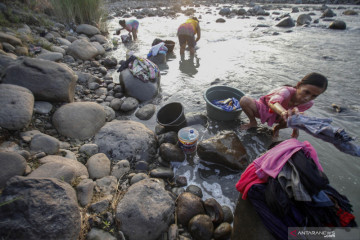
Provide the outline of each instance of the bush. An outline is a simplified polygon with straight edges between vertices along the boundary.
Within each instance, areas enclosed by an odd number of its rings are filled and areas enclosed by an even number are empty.
[[[81,23],[91,24],[95,23],[98,27],[104,25],[102,23],[105,19],[105,12],[104,8],[103,0],[61,0],[62,1],[56,0],[51,0],[52,5],[54,9],[56,15],[61,19],[68,23],[83,24]]]

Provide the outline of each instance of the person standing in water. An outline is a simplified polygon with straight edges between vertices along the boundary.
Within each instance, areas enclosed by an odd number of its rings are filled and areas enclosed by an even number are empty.
[[[195,53],[195,47],[196,43],[200,40],[201,35],[201,31],[199,23],[199,20],[195,17],[189,19],[184,23],[180,25],[177,31],[177,35],[179,40],[180,50],[180,54],[184,56],[186,45],[188,45],[190,53],[190,55],[194,55]],[[196,39],[195,40],[195,35],[197,35]]]
[[[274,123],[278,123],[273,130],[273,136],[278,137],[280,128],[286,128],[288,117],[293,114],[297,114],[311,108],[313,104],[313,100],[325,91],[328,85],[328,81],[326,77],[318,73],[313,73],[308,74],[293,87],[289,86],[284,86],[274,89],[268,94],[262,97],[258,100],[256,100],[246,96],[242,97],[240,101],[240,105],[250,121],[248,124],[241,125],[240,129],[245,130],[253,127],[257,127],[257,123],[256,118],[260,118],[262,123],[268,122],[266,123],[271,127]],[[293,129],[292,137],[297,138],[299,134],[298,129]]]
[[[119,24],[123,27],[117,31],[117,34],[120,34],[120,31],[124,29],[126,29],[129,33],[129,35],[133,34],[132,35],[134,41],[137,40],[137,35],[139,23],[138,21],[133,19],[134,20],[126,20],[128,21],[123,20],[119,20]]]

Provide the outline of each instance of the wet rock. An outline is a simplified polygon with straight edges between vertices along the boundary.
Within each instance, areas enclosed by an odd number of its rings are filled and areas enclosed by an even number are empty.
[[[195,216],[199,214],[205,214],[205,210],[201,198],[189,192],[184,192],[177,198],[176,205],[176,213],[178,222],[184,226],[188,226],[189,221]],[[208,217],[211,223],[212,224],[210,217]]]
[[[52,120],[55,127],[58,132],[63,135],[72,138],[83,140],[92,137],[105,123],[106,114],[103,108],[99,104],[87,102],[77,102],[73,103],[67,104],[59,108],[54,114]]]
[[[135,114],[135,116],[141,120],[149,120],[154,114],[156,110],[156,106],[153,104],[146,104],[146,105],[140,108]]]
[[[189,126],[199,124],[203,126],[205,126],[208,122],[207,114],[206,113],[190,112],[191,113],[187,113],[185,116],[187,124],[187,126]]]
[[[343,30],[347,29],[346,28],[346,23],[344,21],[338,20],[336,20],[332,22],[329,26],[330,29]]]
[[[204,214],[200,214],[195,216],[190,220],[188,228],[191,235],[194,239],[199,240],[207,240],[211,239],[212,235],[213,235],[214,227],[210,217]]]
[[[278,27],[282,27],[287,28],[296,26],[295,25],[294,20],[290,17],[286,17],[286,18],[282,20],[277,24],[275,25]]]
[[[53,178],[49,179],[42,179],[26,177],[13,177],[7,183],[6,187],[0,197],[0,202],[6,202],[10,199],[14,199],[5,206],[0,208],[0,213],[2,220],[0,227],[0,235],[12,239],[46,240],[47,239],[78,239],[81,226],[81,218],[74,189],[68,184]]]
[[[159,150],[159,154],[163,160],[170,162],[182,162],[185,160],[185,156],[183,152],[180,148],[179,146],[169,143],[162,143]]]
[[[185,189],[183,188],[176,187],[172,188],[171,192],[177,197],[181,194],[185,192]]]
[[[331,108],[332,106],[334,110],[339,113],[343,111],[344,109],[344,108],[337,104],[333,103],[332,105],[331,103]]]
[[[76,81],[77,77],[73,71],[68,67],[66,65],[57,63],[50,61],[25,57],[20,57],[16,63],[9,66],[3,73],[7,75],[3,79],[3,83],[15,84],[29,89],[34,95],[36,100],[41,100],[53,102],[72,102],[74,99]]]
[[[103,65],[108,69],[115,68],[117,65],[117,59],[113,57],[109,58],[105,58],[103,62]]]
[[[230,8],[223,8],[219,11],[219,15],[224,16],[226,16],[230,14],[231,13]]]
[[[310,24],[312,20],[311,16],[308,14],[300,14],[298,17],[296,22],[298,23],[296,24],[300,26],[306,24]]]
[[[154,178],[169,179],[171,179],[170,180],[174,178],[174,173],[171,168],[159,167],[156,168],[150,171],[150,176]]]
[[[343,13],[343,15],[358,15],[358,12],[357,12],[353,10],[349,9],[350,10],[345,10]]]
[[[170,223],[173,219],[173,214],[175,207],[174,202],[158,180],[154,179],[145,179],[129,187],[123,198],[119,202],[116,209],[116,219],[121,222],[120,230],[127,236],[129,240],[145,239],[150,240],[156,240],[161,236],[162,232],[167,230]],[[141,201],[134,201],[134,199],[141,199]]]
[[[131,170],[129,161],[127,160],[122,160],[118,162],[112,167],[111,176],[115,176],[117,179],[121,179],[124,176]]]
[[[226,22],[226,20],[222,18],[218,18],[217,20],[216,18],[216,23],[222,23]]]
[[[199,142],[197,148],[197,152],[200,159],[211,162],[224,165],[234,170],[242,170],[246,168],[248,164],[246,151],[237,135],[233,132],[225,132],[216,136]]]
[[[224,215],[224,222],[227,222],[231,224],[233,221],[233,214],[231,208],[229,206],[223,205],[222,208]]]
[[[75,177],[79,177],[83,175],[84,175],[89,178],[89,174],[86,167],[83,164],[76,160],[70,158],[66,158],[61,156],[55,155],[48,155],[39,159],[39,162],[43,164],[47,163],[52,162],[60,163],[61,164],[70,166],[75,172]]]
[[[330,18],[336,16],[336,15],[332,10],[328,8],[328,9],[325,10],[321,16],[321,18]]]
[[[69,183],[70,185],[74,179],[75,181],[76,175],[75,169],[70,166],[69,165],[56,162],[50,162],[42,165],[29,174],[28,176],[34,178],[56,178],[63,181]]]
[[[112,120],[114,121],[105,124],[96,135],[94,141],[99,147],[99,152],[105,153],[110,159],[127,159],[135,162],[142,160],[148,162],[152,162],[155,158],[157,150],[157,143],[155,134],[143,124],[138,122],[133,121],[121,120]]]
[[[89,177],[92,179],[98,179],[109,175],[110,173],[110,165],[111,163],[107,156],[103,153],[99,153],[94,155],[89,158],[86,164],[89,173]]]
[[[226,240],[230,238],[232,230],[232,228],[230,224],[226,222],[222,223],[214,230],[214,239],[217,240]]]
[[[206,213],[211,219],[214,224],[217,225],[223,222],[224,218],[224,214],[221,205],[213,198],[209,198],[204,201],[204,206]]]
[[[123,104],[124,100],[118,98],[114,98],[110,103],[110,106],[113,110],[118,111],[121,109],[121,105]]]
[[[180,187],[187,186],[188,182],[187,183],[187,178],[184,176],[176,176],[175,181],[176,185]]]
[[[186,188],[186,192],[189,192],[199,197],[200,198],[204,197],[203,196],[203,194],[201,188],[195,185],[190,185]]]
[[[120,110],[127,112],[130,111],[134,110],[138,107],[139,103],[137,99],[132,97],[129,97],[125,98],[125,99],[121,105]]]
[[[60,144],[59,140],[51,136],[44,134],[38,134],[33,137],[30,144],[30,150],[33,152],[44,152],[49,155],[56,154],[58,153],[60,148]]]
[[[84,179],[78,184],[76,188],[77,196],[78,201],[81,206],[84,207],[90,203],[93,196],[93,191],[95,186],[95,182],[93,180],[89,179]]]
[[[26,161],[24,157],[17,153],[13,152],[0,152],[0,167],[1,165],[0,172],[0,189],[4,187],[7,180],[8,180],[12,177],[17,175],[21,175],[20,176],[24,174],[26,169]]]
[[[147,101],[152,99],[153,98],[158,94],[160,85],[160,77],[153,82],[152,81],[146,82],[146,83],[139,79],[133,76],[129,69],[124,69],[126,70],[121,71],[119,78],[120,80],[121,86],[124,91],[127,95],[135,98],[141,102]]]
[[[19,130],[29,125],[32,117],[33,112],[34,98],[33,94],[27,89],[23,87],[9,84],[0,84],[0,106],[1,104],[0,113],[0,127],[5,128],[11,130]]]

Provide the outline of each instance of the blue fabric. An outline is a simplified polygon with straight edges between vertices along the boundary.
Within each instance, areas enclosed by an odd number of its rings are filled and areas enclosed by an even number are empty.
[[[343,152],[351,155],[360,157],[360,146],[353,143],[354,138],[353,138],[346,133],[345,130],[331,125],[332,120],[328,118],[322,118],[310,117],[299,114],[289,117],[287,123],[288,127],[294,128],[298,128],[303,130],[315,137],[319,138],[327,142],[331,143],[338,149]]]
[[[212,103],[217,106],[228,112],[235,111],[233,110],[241,109],[239,102],[236,98],[232,97],[233,98],[229,98],[221,100],[213,100]]]
[[[314,204],[313,205],[313,206],[320,207],[325,207],[334,206],[333,202],[330,199],[323,190],[321,191],[319,191],[318,194],[313,195],[312,198]]]

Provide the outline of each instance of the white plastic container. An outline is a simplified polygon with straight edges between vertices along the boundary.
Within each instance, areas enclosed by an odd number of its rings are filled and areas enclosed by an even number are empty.
[[[187,154],[189,154],[195,152],[197,147],[197,143],[199,135],[199,132],[195,129],[190,127],[187,127],[180,129],[178,133],[179,145],[180,148]]]

